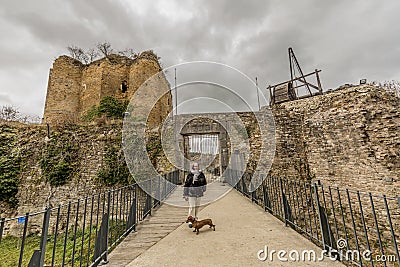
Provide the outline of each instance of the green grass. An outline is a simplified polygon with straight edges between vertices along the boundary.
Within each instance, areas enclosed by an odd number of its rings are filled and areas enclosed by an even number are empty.
[[[19,257],[21,245],[21,237],[8,236],[3,238],[0,244],[0,267],[13,267],[18,266]],[[22,266],[27,266],[35,250],[39,249],[40,241],[40,236],[36,235],[31,235],[26,238],[24,250],[24,254]],[[82,259],[82,265],[86,266],[88,251],[88,244],[90,238],[90,247],[91,255],[93,255],[95,240],[95,235],[96,231],[94,226],[90,237],[89,235],[89,228],[85,229]],[[61,266],[63,255],[65,233],[60,233],[57,237],[55,255],[55,262],[54,266]],[[74,244],[74,230],[68,231],[66,247],[65,260],[66,265],[70,265],[72,262],[72,256]],[[50,265],[54,246],[54,235],[48,236],[45,257],[45,265]],[[79,266],[81,249],[82,235],[82,229],[78,229],[76,235],[76,239],[74,260]]]
[[[82,229],[77,228],[76,237],[75,252],[74,256],[75,266],[80,266],[81,255],[82,235],[84,240],[82,256],[82,266],[86,266],[88,259],[88,255],[89,239],[90,241],[89,264],[93,261],[94,250],[96,234],[96,228],[94,225],[89,236],[90,227],[86,227],[83,235]],[[9,236],[5,236],[0,243],[0,267],[14,267],[18,266],[19,257],[21,246],[21,237]],[[26,238],[24,250],[22,266],[27,266],[35,250],[38,250],[40,245],[40,236],[36,235],[31,235]],[[56,245],[54,261],[54,266],[61,266],[64,252],[64,245],[65,233],[59,233],[56,238]],[[74,230],[73,227],[68,232],[66,245],[65,262],[64,262],[66,266],[71,266],[74,243]],[[121,221],[109,221],[109,228],[112,233],[113,238],[112,242],[114,242],[117,236],[121,235],[125,230],[125,223]],[[45,265],[51,265],[54,242],[54,234],[49,234],[47,241],[45,259]],[[117,244],[110,249],[111,250],[115,248]],[[109,231],[109,237],[112,235]]]
[[[0,267],[13,267],[18,266],[19,255],[20,251],[21,243],[21,238],[10,236],[8,236],[3,238],[0,244]],[[39,248],[40,238],[36,236],[30,236],[26,239],[25,248],[25,255],[24,260],[22,265],[27,267],[29,260],[26,254],[32,254],[35,248]]]

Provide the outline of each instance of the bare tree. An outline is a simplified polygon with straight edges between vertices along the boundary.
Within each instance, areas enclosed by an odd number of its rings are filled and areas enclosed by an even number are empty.
[[[390,80],[392,81],[387,81],[381,82],[375,81],[371,82],[371,85],[378,87],[384,88],[385,89],[391,92],[396,93],[394,94],[398,97],[400,97],[400,82],[395,80]]]
[[[23,114],[16,107],[8,105],[9,106],[5,105],[1,107],[0,108],[0,120],[11,121],[18,121],[23,123],[36,124],[41,122],[41,118],[39,116]]]
[[[111,54],[112,54],[114,50],[113,49],[111,46],[112,45],[108,42],[104,42],[102,43],[98,43],[96,46],[100,53],[102,54],[106,57],[107,57]]]
[[[122,51],[120,51],[117,53],[123,56],[125,56],[129,58],[134,59],[138,57],[138,55],[132,48],[128,48]]]
[[[75,59],[79,60],[79,59],[81,56],[83,52],[84,51],[80,48],[74,45],[70,46],[67,47],[67,48],[69,52],[71,57]]]
[[[87,54],[82,50],[78,51],[80,52],[79,55],[78,60],[82,62],[83,63],[87,64],[91,63]]]
[[[42,122],[40,121],[42,121],[40,117],[36,115],[37,116],[29,115],[21,115],[19,119],[17,120],[19,121],[26,124],[37,124]]]
[[[87,49],[86,55],[88,56],[89,62],[90,63],[91,63],[96,60],[99,56],[99,54],[95,49],[91,48],[88,51]]]
[[[67,47],[69,53],[71,57],[85,64],[89,64],[96,60],[101,56],[107,57],[115,52],[110,43],[105,41],[105,42],[95,44],[97,49],[91,48],[85,51],[81,48],[77,46],[73,45]],[[126,48],[128,49],[116,52],[120,55],[125,56],[132,59],[135,59],[146,54],[152,55],[155,54],[151,51],[146,51],[146,53],[141,53],[140,55],[131,48]]]
[[[2,106],[0,109],[0,119],[2,119],[8,121],[16,121],[20,119],[20,113],[16,107],[10,106]]]
[[[73,45],[74,46],[68,46],[67,49],[69,53],[72,58],[77,59],[78,55],[78,51],[79,49],[78,47]]]
[[[88,64],[89,62],[90,64],[88,54],[87,56],[83,49],[74,45],[70,46],[67,47],[67,48],[69,52],[71,57],[82,62],[83,63]]]

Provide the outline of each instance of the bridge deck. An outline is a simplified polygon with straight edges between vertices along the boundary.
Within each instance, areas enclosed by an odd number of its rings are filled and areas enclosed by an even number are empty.
[[[344,266],[339,262],[334,262],[327,258],[320,262],[316,261],[280,262],[275,252],[273,260],[260,261],[257,257],[257,252],[267,246],[269,251],[273,250],[277,251],[282,250],[290,251],[295,249],[300,253],[305,250],[314,250],[318,258],[322,250],[274,217],[267,213],[234,190],[232,190],[219,200],[201,209],[199,219],[212,218],[216,228],[215,232],[206,227],[202,228],[198,236],[182,222],[186,219],[187,209],[179,208],[168,205],[163,205],[148,219],[138,228],[138,232],[132,233],[110,254],[108,266],[205,266],[289,266],[290,264],[298,266]],[[213,183],[207,191],[209,197],[221,190],[225,192],[229,188],[218,183]],[[170,197],[175,202],[181,201],[182,188],[178,187]]]

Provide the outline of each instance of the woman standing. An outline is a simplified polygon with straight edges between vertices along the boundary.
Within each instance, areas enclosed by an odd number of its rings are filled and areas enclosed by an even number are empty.
[[[200,200],[206,190],[206,184],[207,184],[205,176],[199,168],[199,163],[194,162],[191,167],[190,173],[187,176],[184,185],[183,198],[187,201],[189,201],[189,209],[188,216],[192,215],[191,216],[197,219],[198,209],[200,205]]]

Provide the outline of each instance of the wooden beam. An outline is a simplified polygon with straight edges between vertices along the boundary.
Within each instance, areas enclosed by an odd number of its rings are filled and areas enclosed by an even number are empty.
[[[276,84],[270,87],[274,87],[279,86],[285,84],[289,82],[291,82],[301,79],[301,78],[310,76],[319,72],[321,72],[321,70],[317,70],[313,72],[312,72],[297,78],[293,79],[283,82]]]
[[[298,88],[306,85],[307,84],[309,86],[313,87],[313,88],[318,90],[319,91],[320,91],[318,87],[304,80],[303,82],[303,80],[299,80],[299,81],[305,83],[303,84],[292,88]]]

